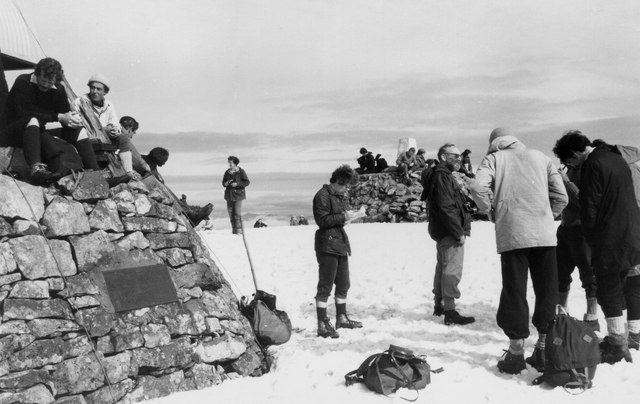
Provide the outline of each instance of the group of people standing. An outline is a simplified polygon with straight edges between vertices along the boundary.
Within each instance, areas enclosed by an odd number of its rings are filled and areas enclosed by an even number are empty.
[[[501,372],[519,374],[528,364],[540,371],[544,371],[546,331],[560,304],[566,308],[573,269],[578,266],[586,300],[585,322],[598,331],[597,305],[604,312],[607,333],[600,344],[602,361],[611,364],[624,360],[631,362],[630,349],[640,349],[640,164],[640,152],[637,148],[606,144],[602,141],[591,141],[579,131],[568,131],[556,142],[553,152],[567,168],[560,169],[542,152],[528,148],[506,128],[496,128],[490,134],[488,151],[477,170],[469,179],[470,194],[477,207],[495,223],[497,251],[500,255],[502,282],[500,301],[496,316],[498,325],[509,339],[509,348],[496,365]],[[468,325],[476,321],[473,317],[461,315],[456,309],[455,302],[461,295],[458,287],[462,274],[465,242],[471,231],[471,209],[453,175],[463,164],[463,156],[454,143],[447,143],[438,150],[439,164],[432,168],[424,184],[429,208],[429,234],[436,241],[437,257],[433,286],[434,316],[444,315],[444,324]],[[358,213],[346,209],[344,193],[357,174],[347,166],[341,166],[332,173],[331,180],[313,198],[313,214],[318,227],[315,237],[315,248],[319,271],[316,300],[319,337],[339,338],[336,328],[360,328],[363,323],[350,319],[346,309],[347,293],[350,287],[348,258],[351,248],[344,227]],[[525,359],[525,341],[529,336],[529,306],[527,302],[527,283],[531,275],[535,299],[532,322],[539,334],[532,354]],[[335,284],[336,324],[335,329],[327,314],[327,300]],[[562,219],[559,227],[554,223],[557,218]]]

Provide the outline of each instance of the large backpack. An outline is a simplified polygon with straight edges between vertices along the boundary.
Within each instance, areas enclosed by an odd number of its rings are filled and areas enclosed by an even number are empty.
[[[388,350],[370,356],[361,364],[359,368],[350,372],[345,375],[345,384],[349,386],[356,383],[364,383],[369,389],[386,396],[402,388],[417,390],[425,388],[431,381],[430,377],[431,369],[425,358],[415,356],[411,350],[393,345],[390,345]],[[438,369],[433,373],[439,373],[443,369]]]
[[[584,322],[570,316],[561,308],[561,313],[556,314],[548,328],[545,341],[545,366],[543,375],[535,379],[533,383],[538,384],[545,382],[554,387],[561,386],[566,389],[573,388],[578,388],[583,391],[591,387],[597,365],[600,361],[599,340],[592,328]]]
[[[286,312],[276,309],[276,296],[263,291],[258,290],[250,303],[246,297],[241,298],[241,312],[249,321],[258,341],[263,348],[272,345],[279,345],[285,343],[290,340],[292,327],[291,322]]]

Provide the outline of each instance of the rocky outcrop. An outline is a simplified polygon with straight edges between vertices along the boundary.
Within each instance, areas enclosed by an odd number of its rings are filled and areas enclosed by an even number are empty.
[[[84,173],[80,178],[64,177],[56,187],[40,188],[0,175],[0,310],[0,402],[78,403],[131,402],[164,396],[177,391],[205,388],[231,378],[262,374],[264,358],[248,322],[239,312],[237,299],[209,255],[207,247],[189,225],[171,196],[161,187],[146,186],[138,181],[109,189],[99,173]],[[105,271],[152,265],[165,266],[178,298],[173,302],[117,312],[105,282]]]
[[[422,222],[428,219],[426,204],[420,198],[423,188],[418,179],[412,178],[410,183],[405,183],[394,173],[371,174],[360,175],[356,185],[349,189],[349,203],[353,209],[360,209],[363,205],[366,209],[367,217],[360,219],[365,222]]]

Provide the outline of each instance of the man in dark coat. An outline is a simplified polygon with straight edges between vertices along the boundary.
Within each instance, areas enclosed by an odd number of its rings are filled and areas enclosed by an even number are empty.
[[[333,172],[329,184],[325,184],[316,194],[313,199],[313,212],[315,221],[319,228],[315,234],[315,247],[316,255],[319,266],[319,280],[315,299],[318,323],[317,335],[324,338],[329,337],[338,339],[339,335],[327,316],[327,302],[335,283],[336,328],[362,328],[362,323],[349,318],[346,307],[347,295],[350,285],[348,257],[351,253],[350,243],[344,228],[345,224],[358,217],[358,213],[346,210],[345,194],[347,187],[354,179],[356,174],[348,165],[342,165]]]
[[[640,332],[640,277],[634,273],[640,261],[640,210],[636,202],[631,172],[628,165],[622,157],[604,146],[592,147],[590,140],[579,131],[568,131],[557,141],[553,151],[563,163],[573,166],[581,166],[580,193],[580,216],[585,237],[592,251],[592,265],[597,285],[597,299],[605,316],[608,334],[600,345],[603,362],[612,364],[625,359],[628,363],[632,360],[629,350],[632,340],[636,341]],[[629,337],[625,336],[625,325],[628,325]],[[627,319],[622,316],[626,305]]]
[[[462,275],[464,255],[464,245],[466,237],[470,235],[471,223],[471,217],[465,206],[465,199],[452,173],[459,170],[461,162],[460,152],[454,144],[448,143],[439,148],[438,157],[442,163],[434,167],[432,173],[426,179],[425,189],[429,200],[429,223],[428,228],[430,236],[437,244],[437,264],[435,270],[433,287],[434,299],[434,316],[445,315],[444,321],[445,325],[456,324],[464,325],[475,322],[474,317],[466,317],[459,314],[455,308],[455,299],[461,298],[458,286]]]
[[[246,199],[245,187],[249,186],[250,182],[245,171],[238,166],[240,160],[235,156],[228,156],[229,169],[225,171],[221,184],[225,187],[224,197],[227,202],[227,208],[230,219],[233,234],[242,234],[243,230],[241,214],[241,209],[242,201]]]

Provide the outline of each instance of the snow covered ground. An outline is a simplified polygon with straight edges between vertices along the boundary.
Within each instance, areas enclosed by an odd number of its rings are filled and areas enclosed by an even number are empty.
[[[445,372],[432,375],[432,383],[420,392],[418,403],[579,403],[636,403],[640,397],[640,352],[632,351],[634,363],[602,364],[598,366],[593,388],[576,397],[561,389],[529,385],[539,372],[530,368],[515,376],[498,373],[496,363],[508,345],[508,340],[497,326],[495,319],[501,285],[499,257],[496,253],[493,223],[473,222],[472,236],[466,244],[464,273],[460,287],[462,294],[457,307],[463,314],[476,316],[476,323],[466,326],[444,326],[442,317],[432,317],[432,280],[436,259],[434,242],[428,237],[427,224],[355,224],[347,227],[353,250],[350,260],[351,282],[348,307],[354,318],[363,321],[364,328],[357,330],[339,330],[341,338],[333,340],[317,338],[314,299],[318,271],[312,242],[316,226],[251,228],[246,233],[260,288],[276,295],[278,307],[288,313],[295,329],[290,342],[270,349],[275,355],[276,363],[271,373],[258,378],[239,378],[205,390],[180,393],[151,402],[156,404],[179,403],[333,403],[402,403],[401,397],[414,398],[415,392],[403,389],[388,398],[370,391],[362,384],[345,387],[343,375],[360,365],[368,355],[385,350],[391,343],[409,348],[418,354],[426,354],[432,369],[443,367]],[[232,235],[228,230],[215,230],[201,233],[215,253],[215,258],[238,293],[249,296],[253,291],[251,273],[241,237]],[[581,318],[586,305],[576,270],[569,303],[571,315]],[[535,329],[531,327],[532,336],[526,342],[526,356],[533,350]],[[533,307],[533,291],[529,287],[529,303]],[[330,316],[334,318],[334,306],[330,305]],[[606,327],[600,312],[601,327]]]

